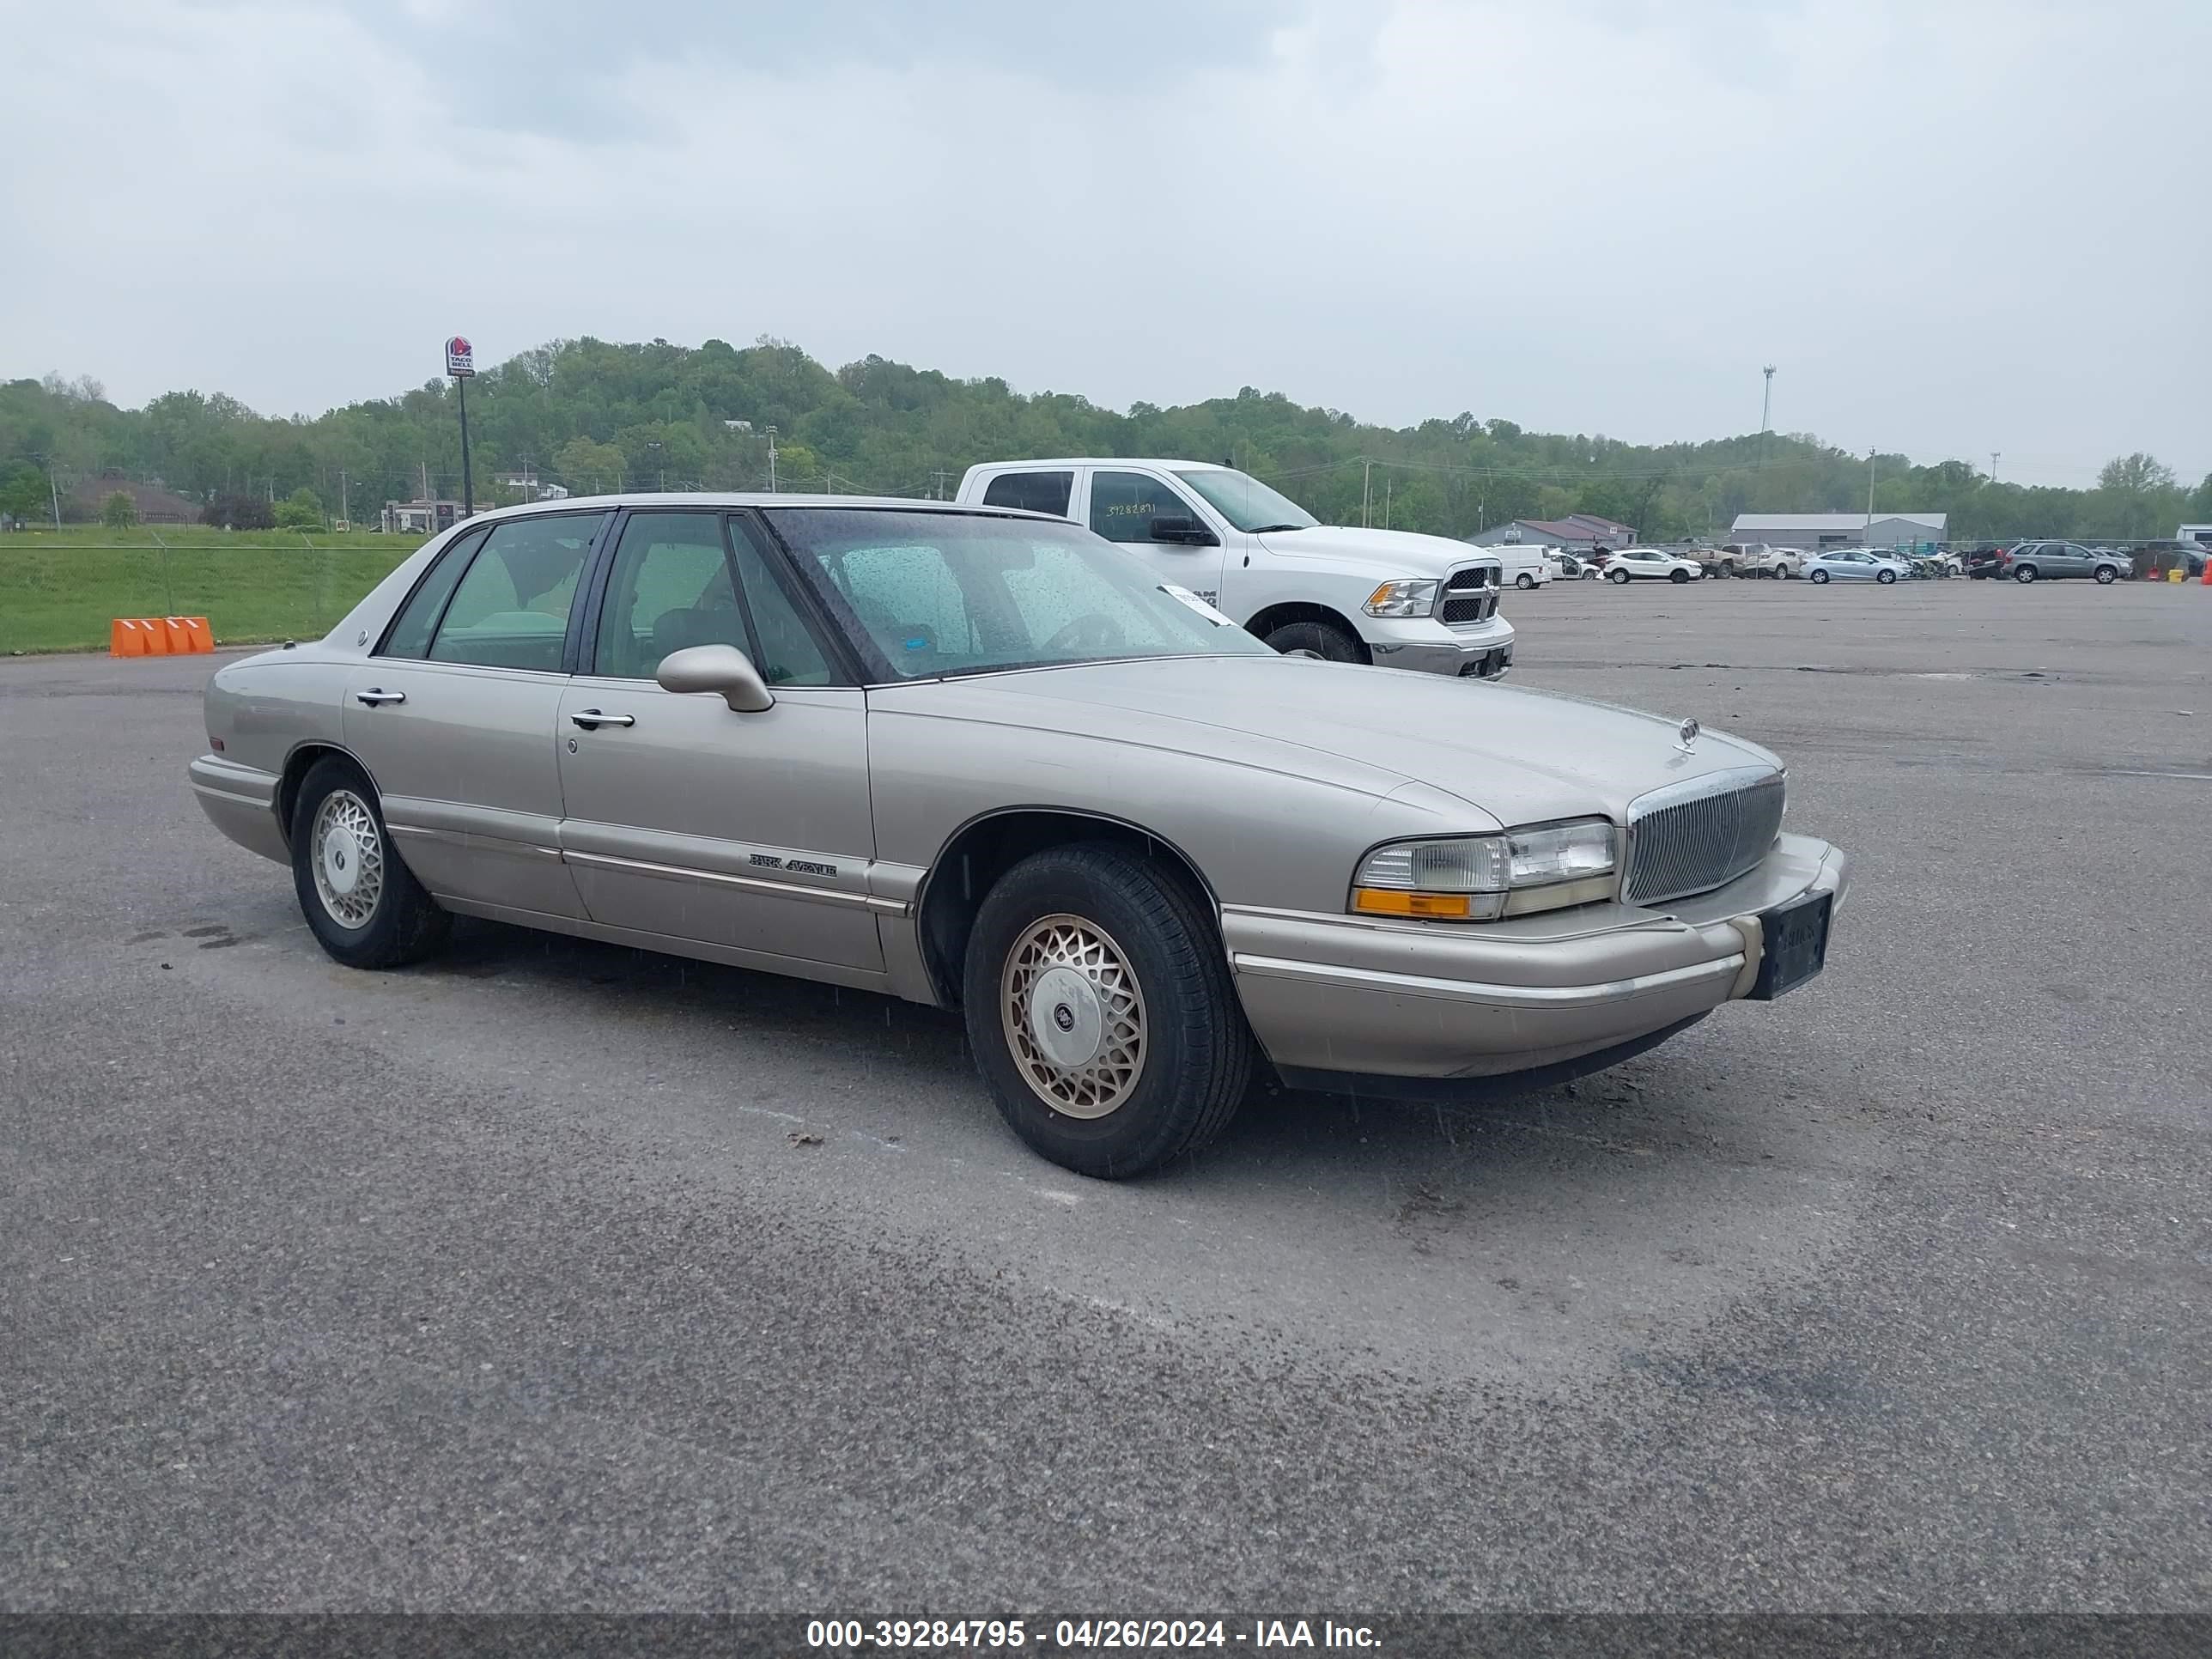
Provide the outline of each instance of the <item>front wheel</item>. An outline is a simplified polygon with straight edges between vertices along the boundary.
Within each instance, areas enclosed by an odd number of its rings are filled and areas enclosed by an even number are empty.
[[[1685,584],[1692,579],[1689,572],[1678,568],[1669,572],[1669,580],[1675,584]]]
[[[1253,1042],[1231,980],[1219,930],[1207,908],[1176,873],[1118,844],[1095,842],[1049,848],[1018,863],[988,891],[970,937],[963,973],[964,1016],[969,1043],[1001,1116],[1036,1152],[1066,1168],[1102,1179],[1133,1176],[1203,1148],[1231,1119],[1249,1084]]]
[[[1817,569],[1810,573],[1809,580],[1815,585],[1826,585],[1831,578],[1826,571]]]
[[[2094,573],[2094,579],[2100,585],[2110,585],[2118,579],[2118,570],[2112,566],[2099,566]]]
[[[452,916],[435,903],[396,853],[371,784],[352,762],[334,756],[317,763],[302,782],[292,818],[291,850],[296,893],[307,922],[326,953],[344,965],[364,969],[389,969],[417,960],[441,948],[450,931]]]
[[[1896,572],[1884,568],[1877,573],[1876,580],[1882,585],[1892,585],[1897,580]]]
[[[1280,626],[1265,636],[1265,643],[1284,655],[1343,662],[1361,662],[1366,659],[1358,640],[1331,623],[1315,622],[1295,622]]]
[[[1619,585],[1627,585],[1632,579],[1630,572],[1624,568],[1620,568],[1607,573],[1607,579]]]

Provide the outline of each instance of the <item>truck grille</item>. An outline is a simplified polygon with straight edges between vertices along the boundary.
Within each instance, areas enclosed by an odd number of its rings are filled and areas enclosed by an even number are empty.
[[[1448,576],[1444,598],[1437,615],[1445,624],[1467,625],[1484,623],[1497,613],[1502,574],[1500,567],[1475,565],[1455,569]]]
[[[1496,592],[1486,590],[1478,593],[1449,596],[1444,599],[1438,613],[1441,620],[1447,624],[1467,624],[1481,623],[1495,614],[1498,600]]]
[[[1761,863],[1778,835],[1784,813],[1786,785],[1783,774],[1761,768],[1735,769],[1656,790],[1630,803],[1623,896],[1627,902],[1650,904],[1710,890],[1739,877]]]

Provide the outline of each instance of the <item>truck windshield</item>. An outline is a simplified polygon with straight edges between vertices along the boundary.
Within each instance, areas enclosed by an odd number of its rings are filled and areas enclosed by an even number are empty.
[[[1316,527],[1317,520],[1281,494],[1242,471],[1227,469],[1178,471],[1176,476],[1196,491],[1241,532]]]

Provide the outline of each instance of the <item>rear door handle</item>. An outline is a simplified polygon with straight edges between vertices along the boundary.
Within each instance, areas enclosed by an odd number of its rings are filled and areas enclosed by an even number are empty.
[[[586,709],[571,714],[572,724],[586,730],[594,730],[602,726],[628,727],[635,725],[635,717],[629,714],[609,714],[597,709]]]
[[[356,700],[362,704],[374,707],[384,704],[398,704],[405,702],[405,693],[398,691],[386,691],[378,688],[371,688],[356,693]]]

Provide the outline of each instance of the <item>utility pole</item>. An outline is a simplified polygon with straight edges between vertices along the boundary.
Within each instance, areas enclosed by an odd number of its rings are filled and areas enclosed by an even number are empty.
[[[1867,515],[1865,530],[1869,531],[1874,513],[1876,450],[1870,446],[1869,461],[1869,469]]]
[[[1363,490],[1362,527],[1369,527],[1370,514],[1371,460],[1363,459]]]
[[[945,491],[948,471],[944,469],[938,469],[933,471],[934,483],[933,499],[942,501],[946,499]]]
[[[339,516],[342,522],[349,523],[349,499],[348,489],[348,477],[346,469],[341,468],[341,513]]]
[[[1992,484],[1997,482],[1997,474],[1998,464],[2001,459],[2001,452],[1990,452],[1990,480]]]
[[[1758,465],[1763,469],[1766,456],[1768,434],[1771,429],[1771,397],[1772,380],[1777,370],[1777,366],[1770,363],[1763,367],[1765,386],[1762,403],[1761,439]]]
[[[50,495],[53,514],[54,528],[58,531],[61,530],[62,525],[58,505],[58,488],[52,458],[47,457],[47,469],[49,476]]]
[[[1391,520],[1392,478],[1386,476],[1385,529],[1389,528]]]
[[[459,426],[464,491],[462,517],[473,517],[472,479],[466,413],[465,388],[467,375],[456,378],[459,398]]]
[[[769,468],[769,493],[777,493],[776,471],[777,453],[775,441],[777,428],[773,423],[767,427]]]

